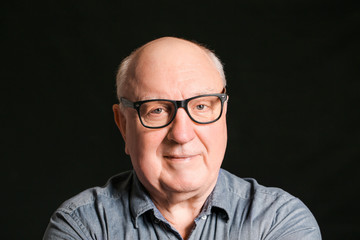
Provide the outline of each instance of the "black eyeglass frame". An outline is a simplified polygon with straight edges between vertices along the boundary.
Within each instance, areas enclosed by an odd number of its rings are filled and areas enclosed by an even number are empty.
[[[190,119],[196,123],[201,124],[209,124],[215,122],[221,118],[223,110],[224,102],[228,99],[228,95],[225,93],[220,93],[216,94],[207,94],[195,96],[184,100],[180,100],[158,99],[153,99],[134,102],[133,102],[122,97],[120,99],[120,103],[121,103],[126,107],[128,107],[133,108],[137,110],[138,116],[142,125],[147,128],[156,129],[162,128],[167,126],[175,119],[177,112],[178,108],[184,108],[187,114],[190,118]],[[153,102],[154,101],[163,101],[170,102],[175,106],[174,113],[172,117],[168,123],[164,125],[156,127],[148,126],[143,123],[140,112],[140,108],[142,104],[149,102]],[[221,101],[221,110],[219,116],[215,119],[211,121],[207,122],[201,122],[197,121],[193,118],[189,112],[188,107],[188,102],[194,99],[202,97],[206,97],[208,96],[214,96],[218,97]]]

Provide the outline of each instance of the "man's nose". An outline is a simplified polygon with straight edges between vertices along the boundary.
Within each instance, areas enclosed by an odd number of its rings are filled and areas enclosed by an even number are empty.
[[[194,128],[193,128],[195,123],[192,121],[186,112],[184,108],[179,108],[173,121],[170,126],[170,129],[168,135],[168,139],[177,143],[182,144],[186,143],[192,140],[195,136]]]

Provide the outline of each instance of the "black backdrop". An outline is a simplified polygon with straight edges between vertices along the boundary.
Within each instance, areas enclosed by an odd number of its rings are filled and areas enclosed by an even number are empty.
[[[2,239],[40,239],[52,213],[63,201],[86,188],[104,184],[111,175],[132,168],[128,158],[123,152],[123,141],[113,122],[111,105],[116,102],[114,83],[115,72],[119,62],[135,48],[155,38],[168,35],[193,39],[206,44],[218,54],[225,64],[230,98],[228,115],[229,143],[223,167],[241,177],[254,177],[263,185],[280,187],[302,199],[312,211],[320,224],[324,239],[359,239],[359,170],[357,163],[360,159],[359,118],[359,43],[360,15],[358,3],[346,1],[283,0],[263,1],[97,1],[93,0],[71,1],[16,1],[1,4],[1,45],[2,49],[1,80],[1,125],[2,195]]]

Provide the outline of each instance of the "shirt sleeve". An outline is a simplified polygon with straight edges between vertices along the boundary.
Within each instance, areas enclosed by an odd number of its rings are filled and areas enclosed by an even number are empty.
[[[44,235],[42,240],[87,240],[92,239],[88,233],[87,233],[86,229],[79,219],[75,216],[68,213],[62,212],[60,209],[53,214],[51,218]]]
[[[267,240],[292,240],[296,239],[307,240],[321,240],[321,235],[319,227],[314,217],[308,208],[297,198],[293,198],[282,205],[277,211],[275,216],[273,220],[272,226],[270,230],[264,239]]]

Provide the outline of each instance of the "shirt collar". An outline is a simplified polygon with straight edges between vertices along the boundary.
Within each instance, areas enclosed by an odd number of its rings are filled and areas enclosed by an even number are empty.
[[[199,216],[208,215],[213,211],[220,211],[224,219],[228,220],[232,217],[231,212],[231,204],[232,194],[229,190],[228,182],[226,177],[222,169],[220,169],[216,185],[214,189],[207,199]],[[133,181],[131,190],[130,195],[130,209],[134,226],[138,228],[137,220],[139,216],[151,210],[155,215],[159,215],[160,219],[162,217],[160,213],[152,201],[147,191],[138,179],[134,171],[133,172]]]
[[[229,191],[228,184],[227,180],[222,169],[220,169],[218,177],[217,182],[214,189],[210,195],[209,196],[204,205],[202,212],[206,214],[207,215],[211,214],[212,211],[219,211],[221,212],[224,219],[228,220],[232,217],[231,214],[231,203],[230,199],[233,197]]]
[[[137,177],[135,171],[133,171],[133,179],[132,186],[130,192],[130,209],[133,223],[136,228],[138,228],[138,224],[137,223],[138,217],[146,212],[151,211],[156,212],[156,208],[151,199],[148,193],[144,187],[140,182]]]

